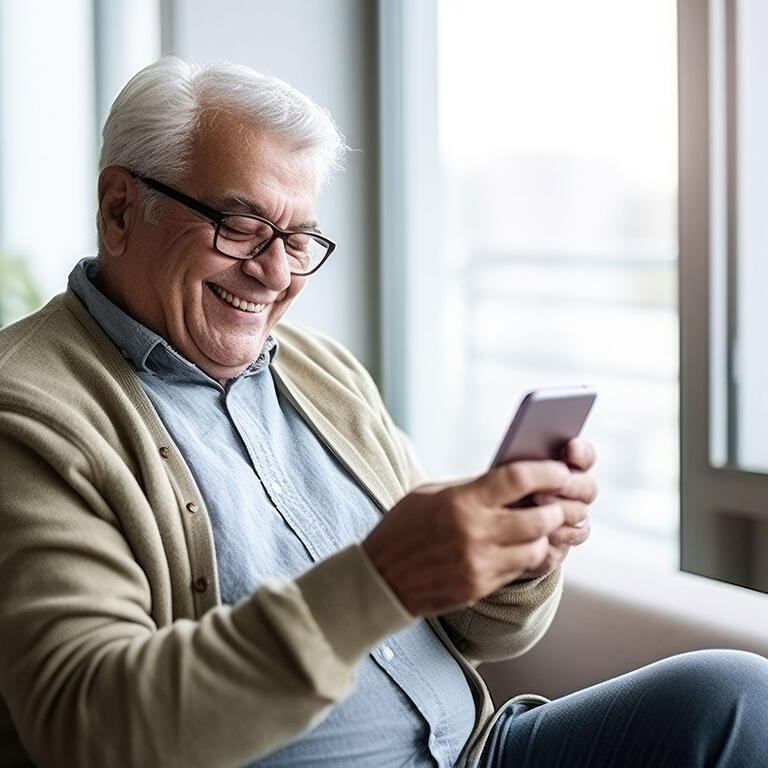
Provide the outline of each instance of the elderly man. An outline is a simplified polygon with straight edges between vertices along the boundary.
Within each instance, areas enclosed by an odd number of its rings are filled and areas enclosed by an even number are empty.
[[[98,192],[99,257],[76,266],[66,292],[0,335],[0,452],[3,481],[0,536],[0,762],[4,765],[78,766],[385,766],[514,765],[529,749],[529,765],[574,765],[613,706],[622,731],[633,716],[671,712],[643,693],[663,691],[671,678],[709,680],[721,672],[700,659],[654,671],[550,704],[535,696],[520,696],[493,718],[489,695],[474,668],[478,661],[520,655],[540,638],[552,619],[561,591],[560,562],[588,534],[587,509],[595,494],[590,447],[576,440],[569,445],[563,461],[515,463],[461,483],[426,485],[405,436],[392,423],[369,376],[345,349],[318,333],[279,320],[336,246],[318,228],[314,212],[320,186],[340,158],[343,143],[328,115],[286,84],[225,63],[195,68],[168,57],[138,73],[118,96],[104,128]],[[754,731],[732,727],[719,704],[718,734],[732,734],[734,761],[754,746]],[[766,671],[747,655],[733,660],[741,673],[727,693]],[[698,739],[681,738],[675,755],[709,756]],[[700,711],[680,705],[680,723],[693,732]],[[536,505],[513,512],[507,505],[532,494]],[[646,754],[630,739],[627,754]],[[585,725],[566,738],[577,718]]]

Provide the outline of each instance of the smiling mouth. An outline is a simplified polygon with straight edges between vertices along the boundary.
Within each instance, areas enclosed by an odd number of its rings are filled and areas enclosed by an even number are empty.
[[[227,291],[220,286],[213,283],[207,283],[207,285],[220,299],[228,304],[235,309],[248,313],[257,314],[263,311],[267,304],[259,304],[247,301]]]

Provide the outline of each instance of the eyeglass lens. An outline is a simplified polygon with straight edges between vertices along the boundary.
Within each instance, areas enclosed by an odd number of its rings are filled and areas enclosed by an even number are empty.
[[[220,225],[216,246],[219,251],[231,257],[244,259],[258,254],[273,236],[273,229],[269,224],[247,216],[229,216]],[[297,273],[308,272],[315,268],[324,258],[328,249],[327,244],[308,233],[295,233],[282,238],[290,270]]]

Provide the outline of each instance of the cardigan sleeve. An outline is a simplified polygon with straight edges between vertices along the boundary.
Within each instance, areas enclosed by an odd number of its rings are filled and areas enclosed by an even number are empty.
[[[540,578],[503,587],[477,602],[473,607],[441,615],[440,620],[457,649],[470,660],[475,662],[498,661],[522,655],[539,641],[551,624],[559,604],[562,593],[562,569],[558,569]]]
[[[216,606],[197,620],[181,618],[159,627],[153,618],[153,584],[159,584],[157,573],[151,581],[131,549],[142,544],[137,534],[125,535],[132,523],[129,497],[120,511],[113,497],[108,502],[95,478],[120,462],[109,456],[89,457],[64,436],[17,414],[0,412],[0,691],[22,745],[35,765],[85,768],[143,766],[222,768],[243,765],[272,751],[319,722],[354,685],[356,663],[377,641],[412,621],[358,546],[348,547],[294,581],[271,581],[234,606]],[[113,483],[130,485],[132,474],[111,476]],[[344,620],[351,612],[355,623]]]

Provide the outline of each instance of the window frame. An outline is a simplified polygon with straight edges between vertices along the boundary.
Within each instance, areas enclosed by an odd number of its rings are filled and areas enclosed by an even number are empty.
[[[440,224],[439,172],[438,122],[437,0],[379,0],[377,7],[379,76],[379,209],[380,213],[379,304],[381,339],[380,365],[382,392],[393,419],[421,445],[431,445],[429,425],[432,417],[424,411],[433,403],[424,377],[417,374],[419,369],[435,370],[439,354],[430,337],[432,322],[437,315],[440,278],[418,255],[429,252],[431,246],[430,233],[437,231]],[[415,295],[416,286],[428,283],[435,289]],[[416,409],[414,403],[429,404]]]
[[[680,443],[681,513],[680,546],[681,570],[768,592],[768,504],[768,475],[742,470],[735,465],[735,358],[737,346],[734,305],[738,266],[737,217],[735,64],[735,0],[678,0],[679,176]],[[724,439],[726,445],[723,467],[712,466],[713,449]],[[717,398],[725,400],[725,427],[718,423]],[[724,21],[725,34],[720,49],[716,21]],[[718,254],[719,226],[724,226],[724,253]],[[716,110],[725,108],[724,122]]]

